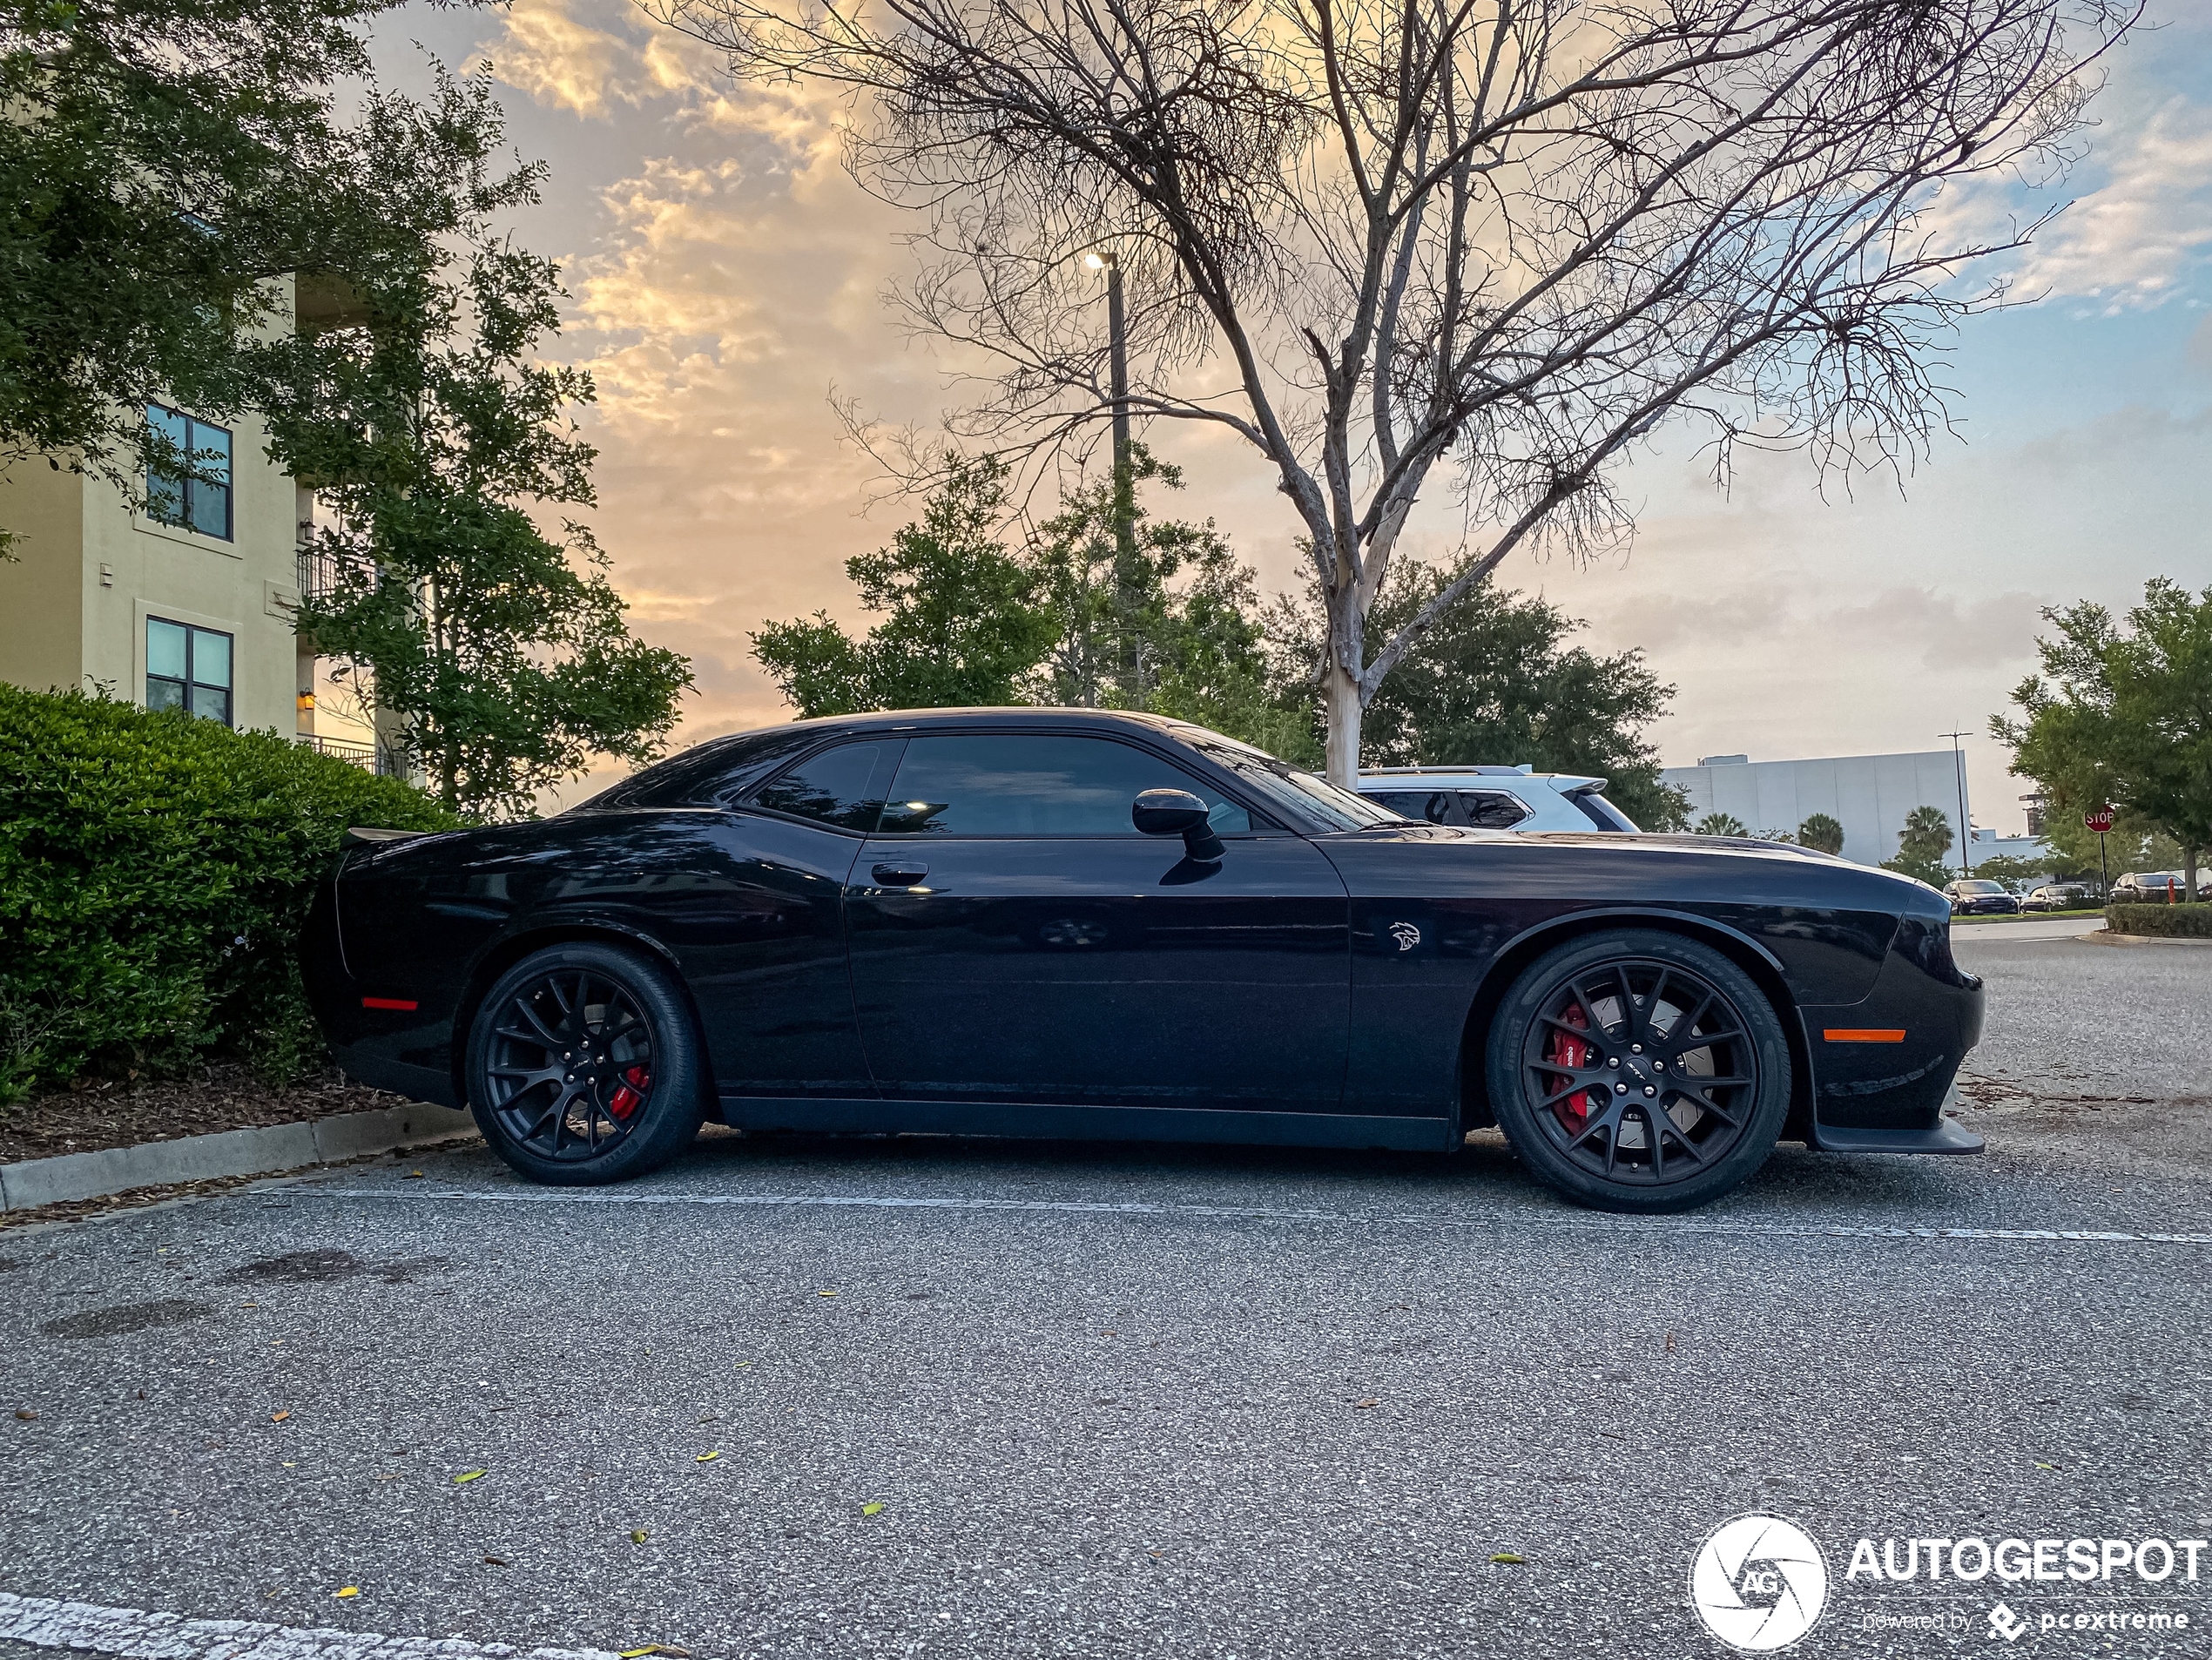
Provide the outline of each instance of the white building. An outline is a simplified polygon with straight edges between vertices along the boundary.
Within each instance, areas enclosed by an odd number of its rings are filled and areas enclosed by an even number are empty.
[[[1663,769],[1662,780],[1689,794],[1692,824],[1714,812],[1734,816],[1753,834],[1794,833],[1814,813],[1824,813],[1840,822],[1844,833],[1844,857],[1874,865],[1895,856],[1906,817],[1918,806],[1933,806],[1942,813],[1953,834],[1951,859],[1957,861],[1962,819],[1972,821],[1959,757],[1949,749],[1895,754],[1755,762],[1742,755],[1710,756],[1694,766]],[[2048,850],[2031,837],[2001,837],[1986,829],[1973,832],[1966,845],[1971,863],[2001,854],[2033,857]]]

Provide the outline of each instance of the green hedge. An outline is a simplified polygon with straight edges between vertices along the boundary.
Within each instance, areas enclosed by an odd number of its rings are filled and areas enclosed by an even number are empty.
[[[2114,933],[2150,936],[2212,939],[2212,903],[2187,902],[2174,904],[2114,904],[2106,910],[2108,928]]]
[[[266,733],[242,733],[177,713],[152,714],[103,697],[30,692],[0,685],[0,1102],[93,1072],[173,1071],[214,1050],[243,1055],[271,1077],[290,1077],[320,1060],[322,1047],[304,1002],[295,947],[314,887],[350,823],[435,830],[457,822],[425,793]]]

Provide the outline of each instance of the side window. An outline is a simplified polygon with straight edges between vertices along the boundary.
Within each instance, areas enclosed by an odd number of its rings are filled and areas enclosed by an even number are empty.
[[[158,522],[190,529],[215,538],[232,539],[232,432],[155,404],[147,406],[148,427],[163,439],[172,454],[168,463],[151,466],[146,478],[147,515]]]
[[[1568,799],[1599,829],[1607,831],[1636,833],[1639,827],[1601,793],[1593,788],[1574,792]]]
[[[227,725],[232,723],[233,636],[226,633],[157,618],[147,619],[145,705],[149,710],[176,709]]]
[[[1211,825],[1221,833],[1251,831],[1250,813],[1170,763],[1135,746],[1103,739],[1044,734],[919,736],[909,741],[884,810],[880,833],[947,836],[1070,837],[1136,836],[1130,813],[1136,796],[1149,788],[1186,790],[1208,803]]]
[[[1467,816],[1467,822],[1476,827],[1494,829],[1509,829],[1532,815],[1529,809],[1515,796],[1502,792],[1460,792]]]
[[[783,772],[759,788],[751,800],[756,806],[863,833],[874,830],[883,809],[886,791],[900,746],[894,741],[851,743],[831,747]]]
[[[1374,793],[1368,797],[1405,818],[1437,824],[1462,824],[1467,820],[1460,814],[1451,792],[1443,791],[1414,792]]]

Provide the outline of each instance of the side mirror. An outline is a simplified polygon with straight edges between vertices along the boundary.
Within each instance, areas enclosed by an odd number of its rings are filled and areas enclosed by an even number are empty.
[[[1208,822],[1208,808],[1197,796],[1181,789],[1150,789],[1137,795],[1130,814],[1135,829],[1146,835],[1182,835],[1189,857],[1200,862],[1220,861],[1226,849]]]

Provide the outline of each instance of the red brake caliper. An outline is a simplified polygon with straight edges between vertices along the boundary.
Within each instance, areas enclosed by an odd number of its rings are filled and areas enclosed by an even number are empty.
[[[1587,1064],[1595,1052],[1591,1045],[1586,1041],[1554,1028],[1548,1048],[1546,1058],[1564,1066],[1579,1069]],[[1564,1127],[1571,1133],[1578,1133],[1585,1127],[1593,1109],[1589,1091],[1581,1091],[1554,1104],[1554,1111]],[[1588,1020],[1578,1003],[1568,1006],[1561,1017],[1565,1025],[1587,1029]]]
[[[623,1075],[625,1081],[616,1090],[609,1102],[609,1110],[616,1119],[625,1119],[642,1103],[651,1082],[650,1074],[644,1066],[632,1066]]]

